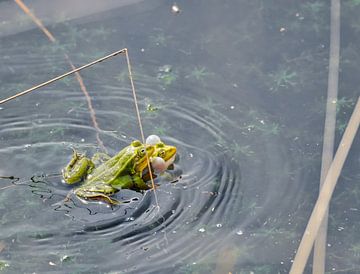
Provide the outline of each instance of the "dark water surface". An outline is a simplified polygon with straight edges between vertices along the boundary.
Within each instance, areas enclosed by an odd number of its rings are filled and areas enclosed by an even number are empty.
[[[0,1],[0,61],[0,95],[4,98],[69,70],[64,53],[78,66],[125,47],[129,49],[145,134],[157,134],[167,143],[177,145],[179,157],[174,170],[159,178],[156,193],[160,208],[156,208],[156,199],[152,190],[142,193],[126,190],[115,195],[116,199],[130,202],[113,207],[99,203],[83,203],[74,197],[64,200],[72,187],[62,183],[59,173],[71,157],[71,146],[90,154],[100,150],[85,98],[74,78],[70,77],[0,106],[0,175],[16,177],[12,179],[0,179],[0,272],[13,273],[287,273],[316,199],[321,163],[322,136],[326,94],[329,41],[329,1],[176,1],[181,11],[178,15],[171,12],[172,1],[121,1],[89,7],[92,1],[80,1],[72,8],[69,3],[63,3],[63,10],[54,3],[33,0],[25,3],[42,18],[58,41],[54,46],[17,7],[14,1]],[[140,136],[124,56],[118,56],[81,72],[90,95],[101,132],[100,137],[110,154],[114,154]],[[330,273],[360,271],[359,204],[360,155],[356,138],[343,172],[330,209],[327,268]],[[360,5],[355,1],[343,1],[341,73],[338,106],[337,141],[340,137],[359,94],[358,42]]]

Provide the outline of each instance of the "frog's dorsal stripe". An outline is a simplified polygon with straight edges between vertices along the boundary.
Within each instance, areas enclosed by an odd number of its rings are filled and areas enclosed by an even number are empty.
[[[115,166],[123,156],[127,150],[127,147],[126,147],[123,149],[117,154],[104,163],[94,170],[93,174],[91,174],[91,179],[87,180],[92,182],[95,181],[93,178],[98,178],[102,176],[105,172],[109,172],[109,167],[111,168]]]

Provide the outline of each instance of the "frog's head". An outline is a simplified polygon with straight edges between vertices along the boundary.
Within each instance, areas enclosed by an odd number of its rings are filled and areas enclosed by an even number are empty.
[[[146,168],[147,164],[147,157],[151,157],[155,150],[155,147],[152,145],[145,145],[140,142],[141,141],[136,140],[131,143],[131,145],[134,149],[133,151],[135,171],[137,172],[141,172]]]
[[[177,151],[176,147],[175,146],[167,145],[162,142],[160,142],[155,145],[155,149],[152,155],[152,157],[159,157],[163,159],[166,162],[173,158],[175,155]]]
[[[155,172],[159,172],[160,173],[164,171],[174,162],[177,150],[175,146],[173,146],[167,145],[161,142],[160,142],[155,145],[155,150],[153,154],[152,155],[151,160],[152,166]]]

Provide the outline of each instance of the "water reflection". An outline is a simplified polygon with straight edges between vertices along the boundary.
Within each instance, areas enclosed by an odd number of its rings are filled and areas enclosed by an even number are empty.
[[[0,206],[1,242],[0,258],[11,265],[7,268],[11,273],[36,272],[68,272],[105,273],[119,271],[134,273],[211,273],[215,270],[236,272],[281,273],[288,270],[317,191],[323,110],[321,90],[326,83],[326,4],[315,2],[278,4],[262,1],[199,1],[195,3],[178,3],[182,11],[175,16],[170,10],[172,3],[157,0],[143,5],[138,1],[122,1],[133,5],[77,20],[70,20],[49,26],[59,40],[58,48],[49,43],[36,28],[18,34],[14,25],[1,38],[1,93],[4,97],[69,70],[62,53],[66,51],[77,66],[124,47],[129,48],[142,118],[146,135],[157,134],[167,143],[176,145],[180,156],[173,174],[159,178],[159,186],[156,191],[160,208],[156,206],[153,190],[142,193],[128,190],[120,191],[115,197],[128,203],[112,207],[102,203],[84,203],[71,194],[72,187],[62,183],[58,173],[69,160],[72,146],[92,154],[99,149],[86,102],[74,79],[69,78],[5,105],[0,110],[0,161],[1,175],[19,177],[18,181],[0,179]],[[117,57],[81,73],[91,96],[101,132],[100,137],[112,155],[140,136],[124,60]],[[340,193],[336,205],[342,207],[333,220],[331,234],[347,243],[331,250],[333,254],[346,249],[347,260],[336,259],[344,270],[346,265],[356,265],[354,256],[345,246],[357,252],[356,240],[351,233],[339,235],[338,226],[355,232],[358,189],[352,183],[358,179],[355,163],[344,174],[345,187],[351,193]],[[340,108],[340,130],[351,104],[351,92]],[[39,1],[33,1],[35,13],[40,2],[45,11],[51,7]],[[344,56],[352,56],[358,51],[349,49]],[[345,90],[354,90],[348,78]],[[358,151],[349,156],[358,163]],[[342,203],[344,196],[350,198],[348,203]]]

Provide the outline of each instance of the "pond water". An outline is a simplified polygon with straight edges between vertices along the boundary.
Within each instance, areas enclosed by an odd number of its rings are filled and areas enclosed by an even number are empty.
[[[129,190],[120,191],[115,198],[129,202],[111,207],[104,203],[82,203],[76,198],[65,199],[72,187],[62,183],[60,172],[72,156],[71,146],[90,155],[101,150],[86,99],[74,77],[68,77],[3,105],[0,109],[0,175],[11,178],[0,178],[0,272],[11,273],[288,273],[292,261],[318,193],[328,72],[330,1],[217,1],[211,0],[177,1],[178,13],[171,10],[173,2],[161,0],[149,1],[110,1],[103,3],[84,1],[25,1],[58,40],[53,45],[13,1],[0,1],[0,92],[2,99],[70,70],[64,52],[77,67],[125,47],[129,50],[145,135],[158,134],[165,142],[177,146],[179,158],[174,169],[156,180],[160,186],[155,190],[142,193]],[[141,138],[124,56],[120,55],[82,71],[81,76],[90,95],[100,131],[99,136],[107,151],[113,155],[133,140]],[[331,203],[326,267],[329,273],[360,271],[359,205],[360,189],[360,169],[359,138],[355,139]],[[336,138],[340,138],[359,94],[359,60],[360,2],[342,1],[342,31],[339,93]],[[306,269],[310,273],[311,259]]]

